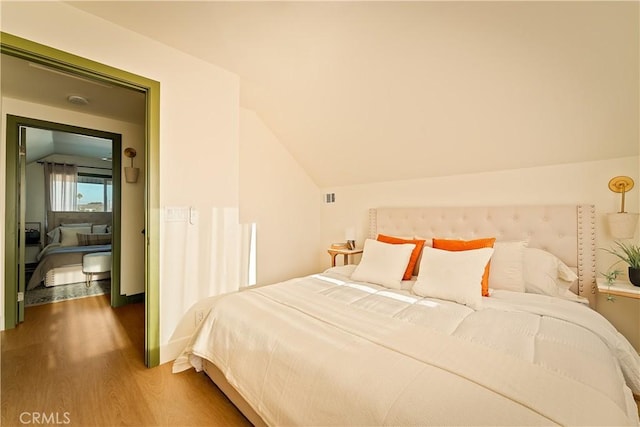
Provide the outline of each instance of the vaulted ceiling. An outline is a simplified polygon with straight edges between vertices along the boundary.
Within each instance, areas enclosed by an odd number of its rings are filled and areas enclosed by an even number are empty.
[[[68,4],[236,73],[241,80],[241,105],[257,112],[286,148],[321,187],[529,167],[638,155],[638,75],[638,2],[279,2],[89,1]]]

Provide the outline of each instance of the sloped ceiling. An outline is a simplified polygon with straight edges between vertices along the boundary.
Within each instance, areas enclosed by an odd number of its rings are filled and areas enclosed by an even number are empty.
[[[93,1],[68,3],[73,6],[232,71],[241,77],[241,105],[255,111],[321,188],[325,187],[538,166],[638,155],[639,138],[638,2],[207,2]]]
[[[26,129],[26,139],[27,143],[26,158],[27,163],[41,160],[53,155],[63,155],[87,158],[95,160],[99,160],[110,159],[112,155],[111,140],[95,137],[64,132],[30,127]],[[107,162],[110,166],[110,160]]]

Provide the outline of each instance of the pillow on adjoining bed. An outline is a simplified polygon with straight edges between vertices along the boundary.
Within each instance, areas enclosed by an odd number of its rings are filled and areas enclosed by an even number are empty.
[[[86,227],[70,226],[65,226],[60,228],[60,246],[77,246],[78,242],[77,233],[85,234],[91,234],[91,226]]]
[[[48,243],[60,243],[61,236],[60,229],[62,227],[90,227],[93,225],[90,223],[69,223],[67,224],[61,224],[53,229],[47,233],[49,239]]]
[[[414,244],[415,246],[412,252],[410,259],[406,268],[403,276],[403,280],[410,280],[413,274],[416,264],[421,253],[423,247],[425,243],[425,240],[415,239],[407,239],[379,234],[377,240],[385,243],[396,244]]]
[[[432,240],[433,248],[454,251],[460,251],[473,250],[481,248],[493,248],[496,238],[487,238],[471,240],[461,240],[441,239],[433,238]],[[490,262],[487,262],[486,267],[481,279],[481,296],[489,296],[489,286],[488,282],[490,270]]]
[[[569,267],[553,254],[538,248],[526,248],[524,252],[524,267],[523,269],[526,292],[557,296],[564,294],[578,277]]]
[[[520,292],[525,292],[524,269],[524,252],[529,242],[525,240],[523,241],[508,241],[506,242],[496,241],[493,247],[494,252],[491,258],[491,266],[489,274],[489,287],[493,289],[499,289]]]
[[[48,243],[59,243],[60,241],[60,227],[56,227],[47,233],[48,239]]]
[[[77,233],[78,245],[81,246],[100,245],[104,245],[111,244],[112,238],[111,233],[93,233],[91,234]]]
[[[372,239],[366,239],[361,260],[351,276],[352,280],[368,282],[381,285],[393,289],[401,289],[402,279],[408,263],[416,244],[392,244],[380,242]]]
[[[108,233],[108,225],[106,224],[93,224],[92,227],[92,233]]]
[[[478,289],[478,285],[484,275],[485,269],[493,253],[493,248],[484,248],[461,251],[450,251],[425,247],[423,251],[419,274],[412,290],[417,295],[453,301],[475,308],[482,301],[482,296]]]

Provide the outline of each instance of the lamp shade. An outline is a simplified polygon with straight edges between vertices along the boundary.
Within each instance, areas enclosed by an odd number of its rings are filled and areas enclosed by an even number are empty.
[[[139,173],[140,169],[139,168],[129,167],[125,167],[124,169],[125,175],[125,179],[127,183],[136,183],[138,180]]]
[[[638,213],[618,212],[620,213],[611,213],[607,214],[607,219],[611,236],[617,239],[629,239],[634,237],[639,215]]]
[[[349,241],[350,240],[356,240],[356,228],[353,226],[351,226],[345,229],[345,240]]]

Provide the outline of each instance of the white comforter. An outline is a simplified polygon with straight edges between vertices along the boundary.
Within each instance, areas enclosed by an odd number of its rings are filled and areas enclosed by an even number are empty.
[[[336,268],[320,274],[219,297],[182,356],[175,361],[174,372],[192,367],[202,370],[202,357],[214,363],[251,406],[271,425],[639,425],[637,411],[628,385],[640,392],[640,358],[627,341],[601,316],[582,304],[537,295],[495,291],[477,310],[446,301],[417,298],[407,291],[394,291],[369,284],[352,282]]]

